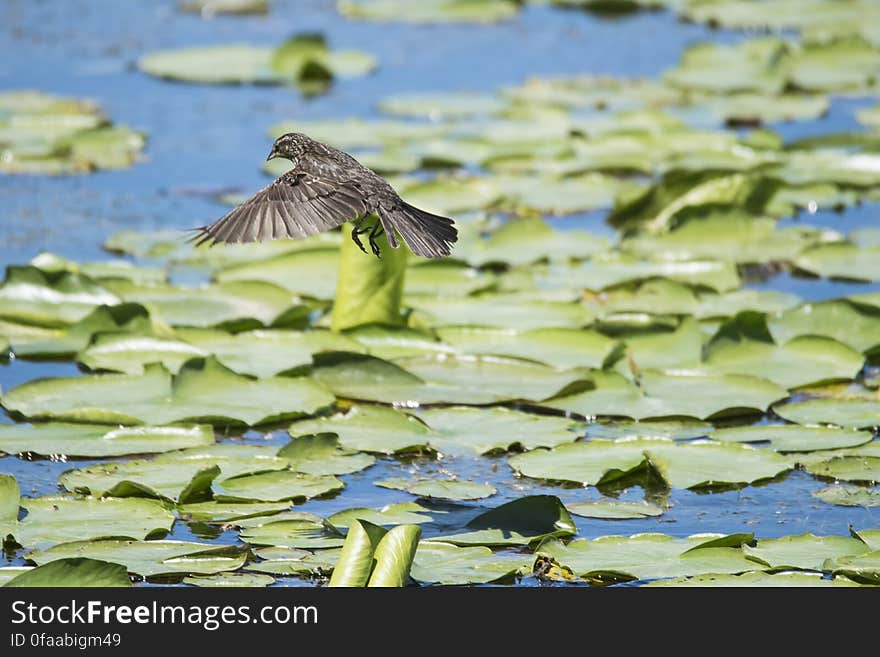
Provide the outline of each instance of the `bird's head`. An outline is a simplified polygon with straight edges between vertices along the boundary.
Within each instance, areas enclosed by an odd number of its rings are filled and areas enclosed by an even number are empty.
[[[305,149],[305,145],[309,139],[307,136],[300,133],[286,133],[275,140],[275,141],[266,161],[279,157],[287,159],[291,161],[296,166]]]

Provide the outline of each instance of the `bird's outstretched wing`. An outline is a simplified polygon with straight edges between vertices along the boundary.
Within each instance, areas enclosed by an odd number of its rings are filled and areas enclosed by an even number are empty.
[[[198,229],[192,240],[197,244],[220,242],[233,243],[260,241],[287,237],[300,238],[326,231],[369,213],[362,195],[355,185],[335,180],[331,180],[294,170],[283,175],[249,199],[213,223]]]

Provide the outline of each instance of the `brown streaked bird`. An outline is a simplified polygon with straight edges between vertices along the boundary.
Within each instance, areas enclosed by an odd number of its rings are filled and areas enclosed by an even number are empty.
[[[373,254],[380,257],[380,251],[375,239],[384,232],[391,247],[399,248],[398,234],[416,255],[432,258],[449,255],[458,233],[453,220],[421,210],[403,201],[387,181],[346,153],[317,141],[301,133],[286,133],[275,141],[267,160],[280,157],[290,160],[292,168],[249,199],[213,223],[199,228],[193,239],[196,243],[235,243],[261,241],[282,238],[302,238],[335,228],[348,221],[353,221],[352,240],[366,253],[359,236],[366,233]],[[375,214],[379,216],[374,225],[363,227],[368,217]]]

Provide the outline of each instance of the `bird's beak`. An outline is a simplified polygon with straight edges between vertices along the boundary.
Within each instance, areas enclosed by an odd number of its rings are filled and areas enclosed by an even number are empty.
[[[267,158],[267,161],[280,156],[280,155],[277,151],[274,146],[273,147]]]

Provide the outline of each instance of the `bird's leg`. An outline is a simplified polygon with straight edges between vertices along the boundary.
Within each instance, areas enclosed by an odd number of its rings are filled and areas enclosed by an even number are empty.
[[[381,258],[381,253],[378,245],[374,240],[385,232],[380,220],[378,218],[369,235],[369,242],[372,252],[376,257]]]
[[[352,239],[357,246],[365,253],[367,253],[359,237],[360,234],[366,233],[369,228],[362,229],[361,227],[367,217],[365,216],[358,219],[353,222],[354,225],[351,234]]]

